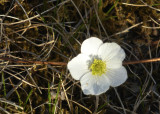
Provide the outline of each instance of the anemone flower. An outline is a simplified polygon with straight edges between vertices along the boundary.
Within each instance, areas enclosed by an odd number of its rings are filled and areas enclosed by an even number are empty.
[[[87,39],[82,43],[81,48],[81,53],[79,54],[70,61],[68,62],[67,66],[70,72],[72,77],[76,80],[80,80],[82,90],[84,94],[89,95],[99,95],[105,92],[109,89],[110,85],[112,87],[116,87],[122,84],[126,81],[127,77],[127,73],[126,69],[122,66],[122,61],[123,61],[125,57],[125,53],[123,49],[116,43],[103,43],[101,39],[94,37],[92,37]]]

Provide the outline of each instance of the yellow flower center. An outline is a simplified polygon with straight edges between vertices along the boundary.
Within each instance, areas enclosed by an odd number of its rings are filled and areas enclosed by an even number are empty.
[[[92,75],[96,75],[100,76],[106,72],[106,65],[105,61],[100,60],[96,59],[95,58],[92,64],[91,63],[90,70],[92,71]]]

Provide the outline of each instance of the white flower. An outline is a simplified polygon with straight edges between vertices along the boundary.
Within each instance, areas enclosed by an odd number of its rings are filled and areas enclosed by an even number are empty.
[[[105,92],[109,89],[110,86],[115,87],[119,86],[120,85],[126,81],[127,77],[127,73],[126,69],[122,66],[122,61],[123,61],[125,57],[125,53],[124,51],[118,44],[114,43],[103,43],[102,40],[99,39],[95,37],[92,37],[87,39],[82,43],[81,48],[81,53],[75,57],[69,62],[67,66],[70,72],[72,77],[76,80],[80,80],[81,86],[84,94],[89,95],[99,95]]]

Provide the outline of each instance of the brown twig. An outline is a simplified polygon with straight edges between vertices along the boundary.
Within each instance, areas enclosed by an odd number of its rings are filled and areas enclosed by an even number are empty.
[[[43,61],[35,61],[27,60],[15,59],[7,57],[0,57],[1,60],[4,60],[17,63],[26,63],[39,64],[44,64],[57,65],[55,66],[59,65],[62,66],[66,66],[67,64],[68,63],[60,62],[53,62],[49,61],[51,62]]]
[[[0,57],[0,60],[4,60],[17,63],[26,63],[30,64],[28,63],[35,64],[47,64],[54,65],[58,66],[56,65],[61,66],[65,66],[68,64],[64,62],[54,62],[48,61],[50,62],[44,61],[37,61],[25,60],[17,59],[6,57]],[[160,61],[160,58],[154,58],[152,59],[141,60],[135,61],[127,61],[123,62],[123,65],[135,64],[144,63],[155,62]]]
[[[135,61],[131,61],[123,62],[123,65],[133,64],[146,63],[155,62],[160,61],[160,58],[153,58],[151,59],[141,60]]]

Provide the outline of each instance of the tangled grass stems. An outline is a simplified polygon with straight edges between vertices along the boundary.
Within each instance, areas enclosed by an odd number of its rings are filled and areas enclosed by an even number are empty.
[[[78,81],[73,80],[65,67],[69,59],[77,55],[82,41],[91,36],[96,36],[106,42],[116,42],[121,45],[127,54],[127,57],[123,64],[127,67],[129,78],[125,84],[118,88],[116,88],[121,102],[119,100],[113,88],[99,97],[99,105],[97,113],[134,113],[159,113],[159,102],[158,100],[160,96],[159,85],[159,59],[160,55],[159,46],[159,14],[160,4],[158,0],[142,0],[136,1],[128,0],[127,2],[115,0],[119,2],[117,2],[110,0],[102,1],[104,0],[83,1],[71,0],[61,1],[51,0],[43,2],[39,0],[38,1],[22,0],[0,1],[0,58],[0,75],[4,74],[3,79],[0,76],[0,113],[30,113],[32,114],[41,112],[42,113],[49,113],[49,105],[53,106],[56,105],[56,113],[93,113],[95,109],[95,97],[83,95]],[[56,92],[59,87],[59,95],[61,99],[61,92],[64,92],[65,100],[57,99],[57,105],[54,98],[52,103],[48,101],[48,94],[46,94],[49,88],[48,85],[49,84],[54,76],[54,88],[49,90]],[[60,87],[57,85],[61,79]],[[62,78],[58,77],[62,74]]]

